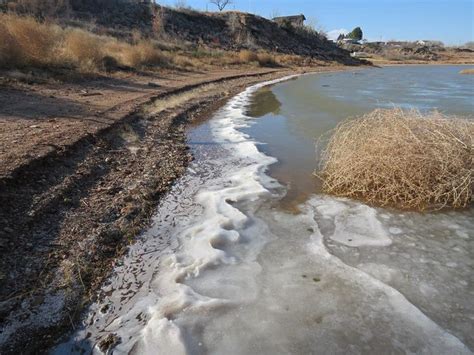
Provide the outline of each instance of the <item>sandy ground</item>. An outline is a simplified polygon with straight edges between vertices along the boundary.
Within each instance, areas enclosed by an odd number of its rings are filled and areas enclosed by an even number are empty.
[[[94,298],[95,291],[107,277],[117,259],[147,224],[159,200],[169,189],[175,179],[182,175],[191,159],[185,140],[186,124],[206,117],[228,98],[251,84],[305,71],[342,70],[346,68],[329,66],[320,68],[280,69],[247,68],[188,73],[172,72],[156,74],[128,74],[70,82],[61,82],[18,73],[3,73],[0,83],[0,354],[17,353],[21,346],[23,353],[40,353],[57,341],[61,335],[73,328],[85,305]]]

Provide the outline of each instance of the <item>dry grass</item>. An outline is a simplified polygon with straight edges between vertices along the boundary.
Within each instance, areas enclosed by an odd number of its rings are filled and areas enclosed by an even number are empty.
[[[8,65],[13,61],[13,58],[18,56],[18,53],[15,52],[16,47],[14,45],[14,39],[9,32],[7,26],[3,23],[0,22],[0,67],[4,67]]]
[[[159,50],[154,47],[152,43],[144,41],[140,41],[137,45],[126,45],[122,46],[122,53],[121,58],[124,64],[131,67],[136,68],[144,67],[149,66],[166,66],[169,60],[168,57]]]
[[[258,55],[254,52],[247,50],[243,50],[239,52],[238,56],[240,63],[245,64],[246,64],[259,61],[258,60]]]
[[[248,50],[243,50],[238,53],[238,63],[243,64],[248,64],[257,63],[261,66],[276,66],[277,62],[275,56],[269,53],[265,52],[256,53]]]
[[[41,22],[31,17],[24,17],[16,15],[0,13],[0,68],[15,68],[38,67],[46,68],[65,67],[81,72],[90,73],[104,71],[112,71],[127,67],[134,69],[150,69],[168,67],[188,69],[193,68],[208,68],[247,65],[254,66],[271,67],[280,65],[297,66],[312,64],[307,59],[299,56],[284,55],[262,51],[257,52],[248,50],[238,52],[216,49],[188,47],[182,44],[174,44],[170,41],[164,42],[143,38],[141,33],[136,30],[132,32],[130,43],[105,35],[99,35],[88,31],[70,27],[63,28],[54,24]]]
[[[281,55],[277,56],[277,60],[280,65],[284,65],[291,66],[295,65],[296,66],[300,66],[308,64],[309,59],[301,56],[284,54],[285,55]]]
[[[472,74],[470,75],[474,74],[474,68],[470,68],[468,69],[464,69],[460,71],[460,74]]]
[[[276,66],[277,64],[274,56],[268,53],[259,53],[257,56],[257,60],[260,66],[265,66],[263,67],[272,66]]]
[[[58,26],[39,23],[32,18],[26,17],[21,17],[12,15],[0,14],[0,62],[2,66],[11,67],[19,67],[31,65],[34,66],[43,66],[57,61],[57,50],[59,40],[61,37],[61,30]]]
[[[466,207],[472,202],[474,183],[474,122],[470,120],[444,116],[436,112],[424,115],[416,111],[404,111],[400,109],[376,110],[359,118],[346,121],[337,126],[322,155],[321,170],[316,174],[322,179],[324,191],[331,194],[364,200],[371,204],[396,207],[404,209],[427,210],[441,209],[445,207],[460,208]]]
[[[175,55],[171,57],[171,59],[172,63],[178,67],[183,68],[191,68],[200,64],[199,61],[192,60],[191,58],[181,55]]]
[[[134,39],[138,41],[135,45],[119,41],[114,38],[105,36],[99,36],[83,30],[67,28],[63,29],[54,24],[42,23],[31,17],[22,17],[14,15],[0,14],[0,67],[9,68],[18,68],[30,66],[35,67],[71,66],[83,72],[92,72],[104,70],[104,58],[112,59],[116,63],[134,68],[166,66],[170,57],[154,46],[151,41],[141,40],[136,33]]]
[[[64,57],[74,63],[77,67],[83,71],[94,71],[100,69],[105,55],[101,38],[81,30],[75,29],[65,34],[65,37],[61,47],[63,52]]]

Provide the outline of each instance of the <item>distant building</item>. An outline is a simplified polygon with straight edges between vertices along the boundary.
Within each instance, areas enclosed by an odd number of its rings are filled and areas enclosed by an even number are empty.
[[[419,40],[421,41],[417,41],[417,44],[426,46],[431,47],[444,47],[444,46],[443,42],[434,40]],[[423,43],[420,43],[421,42]]]
[[[387,44],[387,46],[398,48],[405,47],[411,44],[409,43],[411,42],[403,41],[388,41]]]
[[[364,52],[358,51],[360,52],[353,52],[349,55],[351,55],[351,57],[358,58],[371,58],[371,55],[365,52]]]
[[[305,15],[301,14],[302,15],[277,17],[273,18],[273,21],[280,25],[291,25],[291,26],[296,28],[300,28],[304,26],[304,21],[306,20]]]
[[[342,38],[344,39],[340,40],[342,43],[349,44],[360,44],[360,42],[358,40],[350,38]]]

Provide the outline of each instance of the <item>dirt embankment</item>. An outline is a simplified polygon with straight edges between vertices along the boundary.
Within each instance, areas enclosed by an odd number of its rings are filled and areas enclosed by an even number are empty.
[[[366,43],[361,45],[355,44],[348,44],[341,46],[345,49],[351,52],[356,56],[368,60],[374,64],[378,64],[382,65],[387,64],[474,64],[474,50],[463,48],[435,46],[429,46],[408,42],[404,44],[397,44],[395,45],[376,43]]]
[[[200,43],[212,47],[235,51],[243,49],[258,50],[263,50],[285,54],[300,55],[320,60],[330,60],[349,65],[360,64],[358,60],[350,57],[349,52],[339,47],[335,43],[328,41],[325,37],[309,27],[297,28],[290,26],[282,26],[268,19],[251,14],[233,11],[217,13],[203,13],[192,11],[179,11],[162,7],[158,12],[158,17],[164,32],[168,35],[189,43]]]
[[[199,73],[170,72],[161,76],[130,75],[126,77],[104,78],[75,83],[33,83],[23,74],[11,73],[0,88],[0,269],[0,353],[18,353],[20,341],[24,353],[38,353],[54,343],[58,337],[73,326],[85,304],[90,301],[98,287],[113,267],[115,258],[123,254],[127,246],[147,224],[160,198],[170,187],[175,179],[182,175],[191,158],[186,144],[184,131],[187,123],[205,115],[227,98],[250,84],[295,73],[287,69],[251,69]]]

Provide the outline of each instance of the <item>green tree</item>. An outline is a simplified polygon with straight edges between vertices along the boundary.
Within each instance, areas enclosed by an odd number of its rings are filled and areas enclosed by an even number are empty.
[[[348,38],[360,41],[363,37],[363,33],[360,27],[356,27],[345,37]]]

